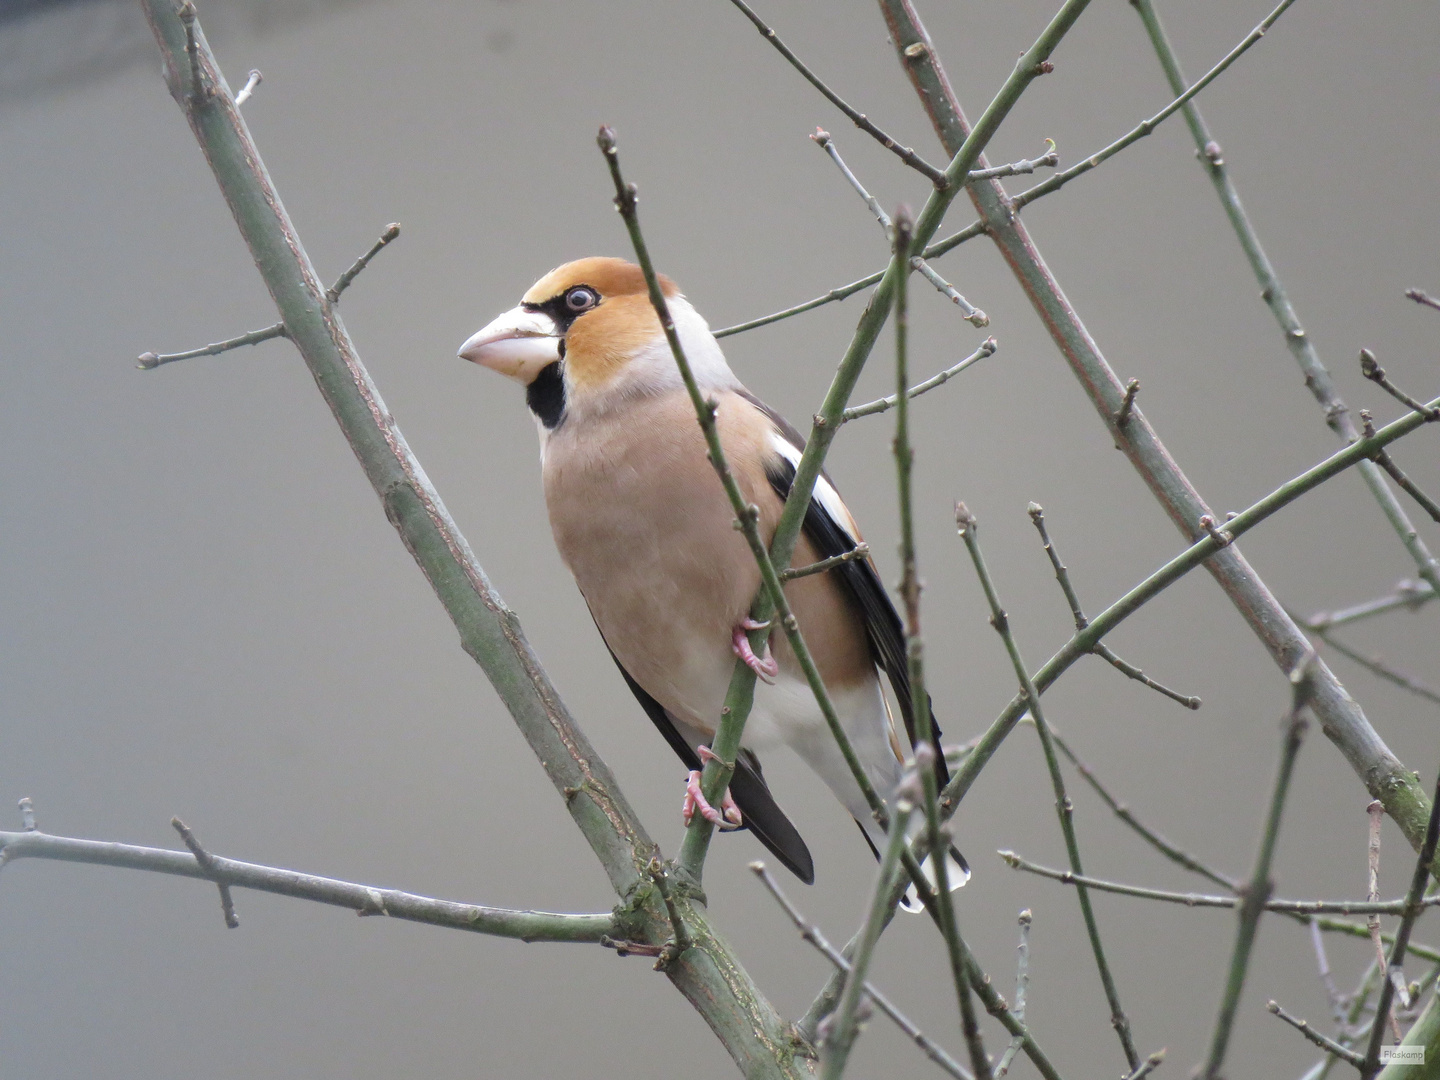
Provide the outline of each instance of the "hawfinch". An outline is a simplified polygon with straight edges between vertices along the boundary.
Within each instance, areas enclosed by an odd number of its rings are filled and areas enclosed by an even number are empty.
[[[737,655],[761,675],[723,815],[729,824],[746,826],[786,867],[808,884],[814,877],[812,855],[767,788],[759,755],[788,744],[819,774],[860,826],[873,851],[885,841],[782,634],[757,658],[747,644],[748,610],[760,584],[759,572],[712,466],[694,410],[637,266],[614,258],[586,258],[561,266],[542,277],[515,307],[466,340],[458,355],[521,382],[539,431],[544,492],[555,542],[630,690],[688,770],[686,817],[696,808],[719,825],[722,817],[699,797],[698,775],[716,727]],[[877,792],[892,799],[914,736],[902,625],[868,556],[787,583],[785,591],[846,731]],[[659,279],[699,389],[717,402],[717,430],[745,500],[759,506],[761,534],[770,542],[804,444],[793,427],[749,392],[731,370],[707,324],[669,279]],[[851,551],[861,539],[856,524],[828,478],[818,480],[793,561],[799,566]],[[884,671],[906,729],[897,733],[879,678]],[[952,849],[951,882],[962,885],[970,872]],[[945,781],[943,753],[935,766]]]

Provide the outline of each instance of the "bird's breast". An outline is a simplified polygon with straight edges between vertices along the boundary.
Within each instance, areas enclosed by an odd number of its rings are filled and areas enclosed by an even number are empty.
[[[623,412],[556,429],[547,440],[543,469],[545,496],[557,548],[574,576],[609,647],[628,673],[665,707],[706,733],[712,732],[732,669],[731,628],[746,614],[760,577],[718,478],[708,460],[704,441],[687,396],[671,394],[631,403]],[[722,437],[732,464],[741,467],[759,451],[722,407]]]

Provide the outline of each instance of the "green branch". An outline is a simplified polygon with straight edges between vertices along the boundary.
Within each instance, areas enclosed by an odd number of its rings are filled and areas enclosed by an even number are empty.
[[[197,855],[187,852],[51,835],[37,831],[0,832],[0,864],[28,858],[117,867],[210,881],[218,884],[287,896],[350,909],[361,915],[381,916],[526,941],[596,943],[617,933],[614,913],[572,914],[517,910],[466,904],[209,855],[204,867]]]

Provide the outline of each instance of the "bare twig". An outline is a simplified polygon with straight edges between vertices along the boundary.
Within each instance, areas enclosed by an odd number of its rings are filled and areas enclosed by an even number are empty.
[[[1313,630],[1317,637],[1328,646],[1377,676],[1397,685],[1421,698],[1440,704],[1440,693],[1423,683],[1387,664],[1378,657],[1365,656],[1337,639],[1326,630]]]
[[[1379,365],[1374,353],[1367,349],[1361,349],[1359,355],[1359,359],[1362,375],[1382,388],[1395,399],[1433,422],[1440,421],[1440,408],[1434,408],[1426,405],[1402,390],[1389,380],[1383,368]]]
[[[896,801],[891,819],[888,842],[882,856],[878,878],[864,925],[859,934],[841,996],[834,1013],[826,1022],[828,1029],[822,1044],[822,1076],[827,1080],[837,1080],[843,1073],[850,1049],[856,1036],[856,1012],[864,989],[870,958],[888,912],[889,881],[898,864],[901,850],[905,845],[905,831],[914,808],[912,803],[903,798]]]
[[[1029,174],[1035,172],[1037,168],[1054,167],[1058,165],[1058,155],[1054,141],[1046,138],[1048,149],[1044,155],[1035,159],[1025,159],[1012,163],[985,169],[972,170],[969,174],[967,182],[1002,178],[1019,174]]]
[[[860,196],[876,219],[888,239],[890,235],[892,226],[891,219],[878,202],[865,188],[841,157],[832,137],[823,129],[817,128],[815,133],[810,136],[811,140],[821,147],[839,169],[848,183]]]
[[[1315,953],[1318,972],[1329,1002],[1333,1021],[1338,1028],[1343,1028],[1345,1021],[1345,1002],[1343,996],[1336,985],[1330,968],[1322,931],[1318,921],[1311,917],[1308,922],[1313,949]]]
[[[1160,1065],[1163,1061],[1167,1050],[1163,1048],[1150,1055],[1131,1072],[1125,1076],[1123,1080],[1141,1080]]]
[[[201,868],[217,885],[222,908],[223,917],[227,928],[233,929],[238,928],[239,922],[228,883],[222,878],[213,858],[204,849],[193,832],[176,816],[171,823]]]
[[[893,448],[897,474],[902,575],[900,589],[904,612],[903,623],[911,700],[915,764],[919,777],[926,833],[931,851],[940,928],[945,941],[960,1014],[962,1032],[977,1080],[990,1079],[990,1065],[981,1037],[967,976],[968,955],[959,931],[949,880],[948,835],[942,829],[938,793],[936,737],[924,677],[920,608],[921,583],[918,575],[912,492],[913,451],[909,436],[908,313],[908,274],[900,274],[895,294],[896,418]],[[902,206],[894,218],[894,258],[902,261],[911,248],[913,223],[908,209]],[[888,881],[881,880],[882,891],[887,891]]]
[[[910,266],[919,272],[940,292],[961,308],[965,319],[978,329],[989,325],[989,318],[984,312],[976,308],[949,283],[944,280],[921,256],[915,256],[910,259]]]
[[[189,95],[191,106],[197,104],[207,96],[203,83],[203,76],[196,27],[196,9],[191,0],[184,0],[175,13],[184,27],[185,41],[185,50],[188,61],[188,68],[190,83]]]
[[[380,251],[400,235],[400,223],[391,223],[367,252],[358,258],[336,281],[326,293],[327,298],[332,304],[338,302],[340,296]]]
[[[1028,970],[1029,954],[1029,933],[1033,918],[1031,911],[1027,908],[1021,911],[1018,918],[1020,940],[1017,949],[1017,976],[1015,997],[1012,1012],[1016,1019],[1023,1022],[1024,1017],[1029,976]],[[1000,1080],[1007,1074],[1016,1055],[1023,1046],[1023,1037],[1015,1036],[1011,1041],[993,1071],[994,1080]]]
[[[1269,871],[1280,836],[1280,820],[1306,728],[1304,712],[1310,696],[1310,670],[1315,662],[1315,654],[1309,652],[1290,673],[1291,698],[1274,786],[1253,873],[1240,894],[1240,916],[1236,929],[1236,945],[1230,958],[1230,973],[1225,980],[1225,990],[1205,1066],[1205,1080],[1217,1080],[1230,1042],[1230,1034],[1250,964],[1250,953],[1266,904],[1275,888]]]
[[[1136,396],[1141,385],[1137,378],[1133,378],[1127,383],[1121,405],[1115,416],[1115,423],[1117,427],[1124,428],[1128,423],[1133,409]]]
[[[981,344],[974,352],[958,363],[909,389],[907,396],[912,399],[940,386],[972,365],[994,354],[999,349],[996,339],[991,337]],[[842,415],[842,423],[865,416],[884,412],[894,407],[899,399],[899,393],[858,406],[847,408]]]
[[[1316,632],[1404,607],[1416,612],[1429,601],[1435,599],[1437,593],[1428,582],[1402,578],[1391,593],[1385,596],[1331,612],[1318,612],[1302,622],[1306,629]]]
[[[783,582],[822,573],[856,559],[868,558],[870,551],[868,544],[861,542],[849,551],[797,568],[792,568],[781,571],[779,577]]]
[[[1073,166],[1056,174],[1045,181],[1014,196],[1012,202],[1016,210],[1056,190],[1073,179],[1091,170],[1140,139],[1152,133],[1156,127],[1188,103],[1260,39],[1295,0],[1283,0],[1280,4],[1238,44],[1203,76],[1156,114],[1138,125],[1121,138]]]
[[[1000,636],[1020,685],[1022,694],[1040,740],[1055,797],[1055,804],[1072,874],[1082,875],[1083,871],[1073,819],[1073,805],[1068,797],[1050,731],[1041,706],[1040,693],[1029,673],[1009,625],[1008,617],[1000,602],[979,545],[977,521],[962,503],[957,505],[957,526],[971,559],[991,611],[990,622]],[[1138,1069],[1142,1062],[1135,1048],[1128,1019],[1122,1008],[1101,940],[1098,926],[1088,892],[1083,885],[1077,884],[1077,896],[1097,969],[1111,1013],[1111,1019],[1131,1071]]]
[[[218,355],[234,349],[289,335],[283,323],[275,323],[273,325],[199,348],[174,354],[159,354],[148,351],[140,355],[137,360],[137,367],[146,370],[150,370],[167,363],[200,357]]]
[[[26,832],[33,832],[37,830],[36,818],[33,806],[33,800],[29,797],[23,797],[17,802],[21,813],[22,827]]]
[[[1286,1012],[1276,1001],[1272,1000],[1267,1003],[1267,1010],[1292,1026],[1311,1042],[1331,1054],[1359,1068],[1364,1064],[1364,1056],[1349,1049],[1326,1036],[1309,1025],[1307,1021],[1295,1017]]]
[[[1241,903],[1241,897],[1178,892],[1133,886],[1036,864],[1009,850],[1002,850],[997,853],[1007,865],[1014,869],[1093,890],[1192,907],[1236,909]],[[1280,913],[1295,913],[1306,916],[1321,914],[1359,915],[1372,913],[1394,915],[1402,915],[1405,909],[1405,901],[1401,899],[1386,901],[1314,900],[1272,899],[1264,901],[1263,910]],[[1428,907],[1440,904],[1440,895],[1423,899],[1422,906]]]
[[[234,98],[234,103],[238,107],[246,103],[263,80],[263,74],[257,69],[252,69],[248,74],[247,81]]]
[[[948,184],[944,171],[928,163],[911,149],[900,144],[889,136],[864,115],[851,107],[814,74],[778,37],[743,0],[731,0],[735,5],[752,23],[756,28],[797,71],[859,128],[869,134],[908,165],[924,175],[939,187]]]
[[[1042,546],[1050,560],[1058,583],[1070,607],[1077,631],[1083,631],[1088,623],[1069,577],[1068,568],[1063,564],[1049,536],[1044,522],[1043,508],[1031,501],[1027,510],[1042,540]],[[1198,710],[1202,704],[1201,698],[1191,695],[1183,695],[1147,676],[1140,668],[1125,661],[1100,640],[1091,647],[1091,652],[1105,660],[1128,677],[1193,710]]]
[[[693,943],[688,930],[672,896],[668,878],[668,869],[657,855],[648,865],[647,870],[661,897],[671,924],[672,938],[664,944],[657,956],[655,970],[664,970],[680,957]]]
[[[1418,857],[1394,944],[1387,961],[1382,958],[1380,968],[1382,972],[1392,973],[1397,970],[1402,971],[1410,934],[1416,920],[1426,904],[1425,887],[1432,873],[1437,844],[1440,840],[1440,774],[1438,777],[1425,839]],[[1374,1022],[1369,1038],[1362,1075],[1367,1080],[1378,1070],[1380,1047],[1394,989],[1392,978],[1382,978]]]
[[[1413,288],[1405,291],[1404,295],[1423,306],[1427,306],[1440,310],[1440,301],[1419,289]]]
[[[189,351],[172,354],[143,353],[137,358],[140,369],[150,370],[167,363],[206,356],[214,356],[242,347],[289,335],[284,322],[278,322],[270,326]],[[398,223],[392,223],[371,248],[346,270],[326,292],[326,297],[332,304],[338,302],[341,294],[379,252],[399,235],[400,227]]]
[[[527,941],[558,941],[598,943],[603,935],[615,933],[615,916],[610,912],[591,914],[563,914],[484,907],[433,898],[209,855],[208,870],[193,852],[186,852],[50,835],[42,832],[0,832],[0,850],[13,860],[32,858],[133,869],[214,882],[220,877],[227,885],[297,898],[371,914]]]
[[[850,962],[828,941],[817,925],[807,920],[787,897],[761,861],[749,863],[749,868],[786,913],[799,931],[803,940],[811,944],[839,971],[848,975],[852,970]],[[925,1054],[943,1070],[958,1080],[972,1080],[972,1076],[941,1047],[927,1036],[880,991],[870,981],[863,983],[863,991]]]

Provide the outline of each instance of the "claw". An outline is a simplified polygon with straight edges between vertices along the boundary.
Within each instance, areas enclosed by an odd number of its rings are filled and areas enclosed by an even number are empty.
[[[722,802],[723,815],[705,799],[700,786],[701,772],[693,769],[687,776],[686,791],[682,809],[682,819],[688,827],[697,811],[707,820],[724,832],[739,827],[743,824],[742,815],[728,790]],[[700,754],[706,761],[716,756],[706,747],[700,747]]]
[[[732,647],[735,655],[743,660],[762,681],[773,685],[778,672],[778,664],[769,651],[767,642],[764,658],[756,656],[750,645],[746,631],[753,629],[764,629],[769,623],[758,623],[746,617],[734,629],[732,636]]]

